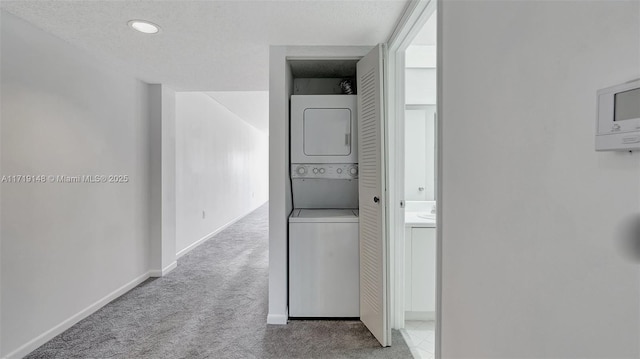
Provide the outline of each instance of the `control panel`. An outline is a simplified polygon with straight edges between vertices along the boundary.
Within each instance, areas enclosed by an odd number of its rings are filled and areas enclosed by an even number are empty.
[[[358,179],[358,165],[354,163],[347,164],[291,164],[291,178],[303,178],[326,179]]]
[[[599,90],[597,93],[597,115],[595,143],[595,147],[597,151],[613,150],[618,151],[623,151],[640,150],[640,79],[636,79],[625,83]]]

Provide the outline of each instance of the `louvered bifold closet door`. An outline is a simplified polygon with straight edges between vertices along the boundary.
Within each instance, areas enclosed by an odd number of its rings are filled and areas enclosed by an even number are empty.
[[[384,213],[383,120],[383,46],[379,45],[357,63],[358,113],[359,198],[360,242],[360,319],[384,347],[390,345],[390,336],[388,332],[386,259]]]

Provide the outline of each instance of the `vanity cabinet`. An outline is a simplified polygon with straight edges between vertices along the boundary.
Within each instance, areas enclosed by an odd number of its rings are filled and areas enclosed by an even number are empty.
[[[436,228],[412,227],[407,227],[405,231],[405,316],[407,320],[429,320],[434,319],[435,309],[436,267]]]

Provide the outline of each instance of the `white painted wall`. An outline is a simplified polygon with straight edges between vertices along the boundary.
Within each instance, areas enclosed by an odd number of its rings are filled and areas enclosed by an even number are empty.
[[[437,68],[437,47],[434,41],[434,45],[411,45],[406,49],[405,58],[405,66],[409,68]],[[428,25],[426,23],[421,31],[426,33]],[[428,23],[436,24],[436,21],[429,19]],[[431,15],[435,17],[436,13]],[[435,27],[433,30],[435,32]]]
[[[196,92],[177,92],[176,97],[176,201],[177,213],[176,232],[176,250],[182,255],[223,227],[257,208],[268,200],[268,136],[263,132],[248,124],[204,93]]]
[[[98,60],[10,15],[1,12],[1,86],[2,154],[0,170],[2,175],[129,175],[129,182],[122,184],[42,183],[2,183],[1,216],[2,257],[1,266],[2,356],[21,357],[48,339],[57,330],[63,329],[104,304],[104,300],[114,296],[145,278],[148,270],[149,224],[148,216],[149,182],[148,88],[146,84],[115,71]]]
[[[406,86],[405,93],[405,103],[410,105],[415,104],[436,104],[436,68],[406,68],[405,85]]]
[[[286,62],[287,47],[281,46],[270,46],[269,98],[269,214],[269,310],[267,324],[286,324],[288,317],[287,307],[288,303],[288,217],[293,207],[291,189],[291,183],[289,179],[289,119],[290,97],[293,92],[293,79],[290,66]]]
[[[2,186],[0,183],[0,357],[2,357],[3,349],[3,334],[2,325],[3,321],[2,308],[2,247],[2,219]],[[1,161],[3,152],[2,147],[2,134],[1,130],[2,126],[2,113],[0,109],[0,176],[2,173]],[[2,90],[0,86],[0,105],[2,105],[2,96],[1,94]],[[1,69],[0,71],[0,84],[2,81]],[[0,11],[0,21],[2,21],[2,14]],[[0,46],[0,55],[1,55],[1,44]],[[2,61],[1,57],[0,58],[0,65]],[[0,34],[0,41],[2,40]],[[2,31],[1,26],[0,31]]]
[[[153,83],[149,88],[149,100],[150,122],[149,126],[150,142],[150,183],[149,187],[150,193],[150,257],[149,262],[151,275],[157,277],[165,275],[177,266],[176,257],[176,222],[177,218],[176,207],[176,140],[176,123],[175,92],[167,86]]]
[[[174,90],[165,85],[161,85],[161,91],[161,139],[162,142],[160,151],[162,167],[160,171],[160,178],[162,179],[161,192],[161,211],[162,209],[161,222],[162,235],[161,244],[162,248],[161,263],[162,275],[164,275],[176,266],[176,242],[177,220],[176,191],[176,156],[177,152],[176,147],[176,96]],[[151,176],[155,175],[152,171]],[[153,155],[158,152],[152,152]]]
[[[440,107],[442,175],[440,228],[442,232],[442,358],[640,358],[640,273],[637,265],[622,254],[615,233],[624,220],[639,213],[640,153],[598,153],[593,150],[597,89],[640,77],[640,2],[636,1],[440,1],[438,11],[441,34],[442,93]]]

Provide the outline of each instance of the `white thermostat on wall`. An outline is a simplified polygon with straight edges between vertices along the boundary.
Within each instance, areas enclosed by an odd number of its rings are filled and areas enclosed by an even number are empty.
[[[595,146],[597,151],[616,150],[640,150],[640,79],[639,79],[622,84],[602,89],[597,92],[598,101],[597,106],[597,116]]]

